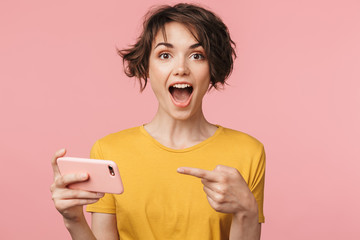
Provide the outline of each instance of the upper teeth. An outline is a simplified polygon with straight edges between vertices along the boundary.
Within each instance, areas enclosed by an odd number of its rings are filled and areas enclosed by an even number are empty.
[[[192,87],[188,84],[174,84],[172,87],[179,88],[181,88]]]

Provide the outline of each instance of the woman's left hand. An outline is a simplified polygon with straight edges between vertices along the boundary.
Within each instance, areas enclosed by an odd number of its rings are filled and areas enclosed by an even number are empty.
[[[254,196],[250,190],[247,184],[237,169],[228,166],[218,165],[211,171],[197,168],[183,167],[178,168],[178,173],[194,176],[200,178],[203,184],[203,188],[207,196],[207,198],[212,208],[219,212],[236,214],[245,214],[250,212],[254,214],[258,212],[257,204]]]

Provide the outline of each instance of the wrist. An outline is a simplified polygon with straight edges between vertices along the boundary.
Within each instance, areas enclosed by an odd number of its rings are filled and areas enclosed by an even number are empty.
[[[252,222],[254,221],[258,222],[258,207],[255,198],[254,198],[250,200],[247,205],[247,208],[237,212],[233,214],[233,220],[240,221],[238,222],[248,221]]]
[[[82,223],[86,222],[86,220],[84,215],[83,213],[80,215],[75,217],[69,218],[63,217],[63,220],[65,225],[68,230],[69,230],[74,227],[74,226],[84,224]]]
[[[257,211],[245,211],[241,212],[233,214],[233,221],[243,224],[247,224],[258,223],[259,221],[258,215]]]
[[[77,217],[70,218],[63,218],[66,227],[71,236],[71,239],[84,240],[96,240],[96,239],[85,218],[84,214],[81,215]]]
[[[259,224],[258,210],[258,206],[256,200],[253,195],[249,195],[243,198],[243,204],[241,209],[233,214],[232,218],[232,222],[230,232],[230,240],[259,240],[261,231],[261,224]]]

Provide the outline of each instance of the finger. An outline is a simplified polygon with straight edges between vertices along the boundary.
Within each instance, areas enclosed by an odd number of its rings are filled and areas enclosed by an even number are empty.
[[[97,199],[102,198],[105,194],[103,193],[86,191],[82,190],[78,190],[70,189],[65,188],[54,192],[52,198],[55,199]]]
[[[233,169],[235,168],[233,168],[228,166],[222,165],[217,165],[214,170],[216,171],[229,172]]]
[[[205,187],[211,190],[220,194],[226,194],[227,188],[228,190],[228,185],[221,183],[221,181],[216,181],[218,182],[213,181],[209,181],[205,179],[202,179],[201,181]]]
[[[54,178],[60,175],[60,173],[57,163],[57,158],[62,157],[65,155],[66,151],[67,150],[63,148],[63,149],[58,150],[54,155],[51,161],[51,163],[52,165]]]
[[[58,187],[63,188],[70,184],[79,182],[83,182],[87,180],[88,180],[89,177],[87,173],[74,173],[72,174],[68,174],[61,176],[61,175],[55,178],[55,185]]]
[[[98,201],[100,199],[70,199],[66,200],[63,200],[54,202],[56,209],[58,209],[60,212],[72,207],[79,206],[81,206],[94,203]]]
[[[226,213],[223,210],[223,208],[225,204],[219,203],[215,201],[211,198],[208,196],[207,195],[207,199],[210,205],[215,211],[219,212],[223,212]]]
[[[202,169],[196,168],[185,167],[181,167],[177,169],[178,172],[182,174],[194,176],[200,178],[202,178],[211,181],[216,181],[217,179],[217,173],[215,173],[215,172]]]
[[[208,197],[209,199],[210,197],[213,201],[218,203],[221,204],[226,202],[226,198],[224,194],[221,194],[205,186],[204,187],[203,189],[204,191]]]
[[[236,177],[237,176],[241,176],[242,178],[242,176],[238,170],[238,169],[232,167],[221,165],[217,165],[214,170],[214,171],[219,172],[225,173],[228,176]]]

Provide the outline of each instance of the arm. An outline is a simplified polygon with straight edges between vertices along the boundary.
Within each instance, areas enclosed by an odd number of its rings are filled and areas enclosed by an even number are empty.
[[[64,222],[66,227],[70,234],[72,239],[75,240],[95,240],[97,239],[94,235],[87,222],[83,214],[82,217],[81,217],[76,220],[71,220],[64,218]]]
[[[88,240],[119,240],[119,237],[116,224],[116,214],[96,213],[92,213],[92,223],[91,230],[89,227],[83,214],[79,220],[75,221],[64,219],[65,224],[72,238],[72,239],[83,240],[81,239]]]
[[[229,240],[260,240],[261,230],[261,223],[258,222],[258,218],[257,205],[254,210],[256,211],[251,211],[246,214],[247,213],[241,213],[233,214],[232,222],[230,231],[230,235]]]
[[[239,222],[233,218],[232,224],[231,227],[229,240],[251,239],[256,239],[256,240],[260,239],[261,231],[261,223],[258,223],[251,225],[251,223],[247,229],[246,224],[243,224],[243,221],[240,220]]]
[[[231,213],[233,216],[230,232],[230,240],[260,240],[261,225],[258,219],[258,206],[255,198],[253,194],[237,169],[221,165],[218,165],[213,171],[209,171],[201,169],[195,168],[182,167],[178,169],[179,173],[185,174],[201,178],[201,182],[203,183],[205,192],[209,203],[214,210],[224,213]]]
[[[255,197],[249,190],[248,194],[244,194],[242,201],[245,206],[243,210],[233,214],[232,222],[230,232],[230,236],[229,240],[259,240],[261,232],[261,224],[258,219],[258,206]]]
[[[92,230],[97,239],[100,240],[104,239],[109,240],[119,240],[119,237],[117,229],[116,220],[116,215],[114,214],[100,213],[92,213]]]
[[[66,188],[69,184],[77,182],[86,181],[90,177],[86,174],[79,173],[75,174],[69,174],[62,176],[60,173],[57,163],[57,158],[61,157],[65,155],[65,150],[63,149],[57,152],[52,159],[52,165],[54,177],[54,181],[50,189],[52,193],[52,197],[55,207],[60,213],[63,217],[65,225],[71,235],[72,239],[81,240],[92,240],[96,239],[93,233],[88,225],[83,212],[83,205],[97,202],[105,194],[90,192],[81,190],[77,190]]]

